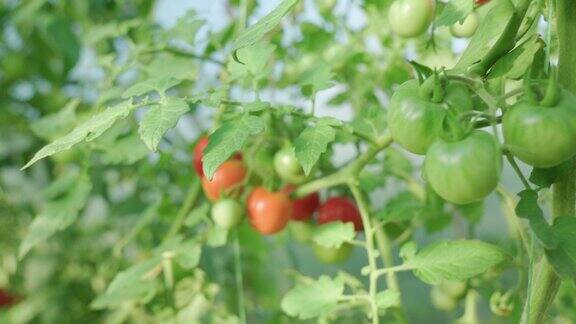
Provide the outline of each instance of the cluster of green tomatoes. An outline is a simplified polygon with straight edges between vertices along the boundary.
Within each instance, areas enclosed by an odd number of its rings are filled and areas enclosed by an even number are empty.
[[[423,171],[424,177],[434,191],[447,201],[458,204],[466,204],[482,200],[494,190],[498,184],[502,168],[502,153],[509,154],[534,167],[541,168],[549,168],[559,165],[576,155],[576,97],[569,92],[561,89],[553,78],[548,81],[548,85],[544,91],[531,85],[531,81],[526,81],[522,97],[511,106],[503,108],[502,129],[505,145],[501,145],[494,133],[476,129],[474,119],[469,117],[474,115],[472,96],[467,86],[447,77],[443,80],[435,73],[421,84],[416,80],[410,80],[399,86],[392,97],[388,116],[389,128],[394,141],[405,149],[416,154],[425,155]]]
[[[397,35],[406,38],[410,38],[419,36],[426,32],[434,19],[435,14],[436,0],[395,0],[390,7],[388,16],[393,32]],[[471,37],[475,32],[478,27],[480,20],[479,15],[474,11],[462,20],[455,23],[450,27],[450,31],[454,37],[463,38]],[[477,7],[487,2],[490,0],[475,0]]]

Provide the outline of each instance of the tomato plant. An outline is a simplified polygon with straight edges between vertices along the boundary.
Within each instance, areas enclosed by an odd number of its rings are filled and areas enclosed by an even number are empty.
[[[568,0],[501,0],[497,1],[369,0],[228,0],[221,3],[144,0],[40,1],[5,1],[0,4],[0,176],[0,286],[10,288],[0,291],[0,323],[362,323],[576,323],[576,249],[573,243],[576,230],[576,47],[574,41],[576,2]]]
[[[282,192],[268,192],[265,188],[259,187],[251,192],[247,200],[247,207],[249,219],[252,226],[259,232],[266,235],[273,234],[283,230],[289,222],[292,211],[292,205],[287,195]]]

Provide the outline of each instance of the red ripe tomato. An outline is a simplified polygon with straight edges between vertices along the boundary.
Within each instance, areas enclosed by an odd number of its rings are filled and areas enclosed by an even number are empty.
[[[297,221],[307,221],[311,219],[314,212],[318,209],[320,202],[318,193],[314,192],[302,198],[292,200],[292,212],[291,219]],[[281,190],[288,195],[294,191],[295,187],[291,185],[287,185]]]
[[[292,211],[292,203],[286,193],[282,192],[270,192],[262,187],[255,188],[248,198],[247,203],[248,214],[251,225],[259,232],[265,235],[274,234],[284,229],[289,222]]]
[[[480,6],[489,2],[491,0],[475,0],[476,5],[479,6]]]
[[[207,197],[213,202],[217,201],[222,193],[242,183],[246,175],[246,169],[242,161],[236,160],[230,160],[223,163],[215,172],[211,181],[206,178],[202,178],[202,186]]]
[[[204,177],[203,165],[202,161],[204,148],[205,149],[209,142],[208,137],[202,136],[198,141],[193,151],[193,164],[195,169],[197,173],[200,177]],[[237,153],[231,158],[237,160],[242,160],[242,156],[241,153]]]
[[[194,156],[193,157],[193,161],[194,167],[197,173],[200,177],[204,177],[202,158],[203,156],[203,151],[206,147],[208,144],[208,139],[205,135],[198,140],[193,152]]]
[[[17,300],[17,298],[9,292],[3,289],[0,289],[0,309],[5,307],[9,307],[15,304]]]
[[[346,198],[337,197],[330,198],[320,206],[318,214],[318,223],[321,224],[337,221],[346,222],[352,222],[356,231],[363,231],[363,225],[361,216],[357,207],[354,202]]]

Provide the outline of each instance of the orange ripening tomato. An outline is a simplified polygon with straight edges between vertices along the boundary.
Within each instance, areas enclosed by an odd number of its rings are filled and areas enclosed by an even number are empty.
[[[215,172],[211,181],[206,178],[202,178],[202,186],[207,198],[213,202],[217,201],[223,192],[225,192],[237,186],[243,182],[246,176],[246,169],[242,161],[236,160],[230,160],[223,163]]]
[[[304,197],[296,199],[292,199],[292,210],[291,219],[297,221],[309,221],[314,213],[318,209],[320,202],[319,195],[316,191]],[[295,187],[292,185],[287,185],[281,190],[288,195],[294,191]]]
[[[247,203],[248,214],[251,225],[259,232],[265,235],[268,235],[276,233],[284,229],[289,222],[292,211],[292,203],[285,192],[270,192],[262,187],[257,187],[252,192],[248,198]]]
[[[207,136],[202,136],[198,141],[193,151],[193,162],[194,168],[196,172],[200,177],[204,177],[203,164],[202,160],[203,158],[203,153],[204,149],[208,146],[209,140]],[[237,160],[242,160],[242,156],[240,152],[233,155],[232,159]]]

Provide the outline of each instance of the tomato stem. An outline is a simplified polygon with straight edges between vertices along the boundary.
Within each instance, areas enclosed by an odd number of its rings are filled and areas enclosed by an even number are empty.
[[[556,24],[558,39],[559,56],[558,65],[558,80],[563,87],[572,92],[576,92],[576,76],[574,72],[576,68],[576,44],[573,40],[573,34],[576,29],[576,19],[573,18],[573,14],[576,10],[576,3],[572,0],[556,0]],[[561,280],[544,257],[532,273],[533,279],[531,283],[530,292],[523,316],[523,322],[529,324],[544,323],[547,316],[548,311],[554,300],[559,288]],[[576,176],[574,159],[570,172],[559,181],[553,185],[553,217],[564,216],[574,216],[576,199]]]

